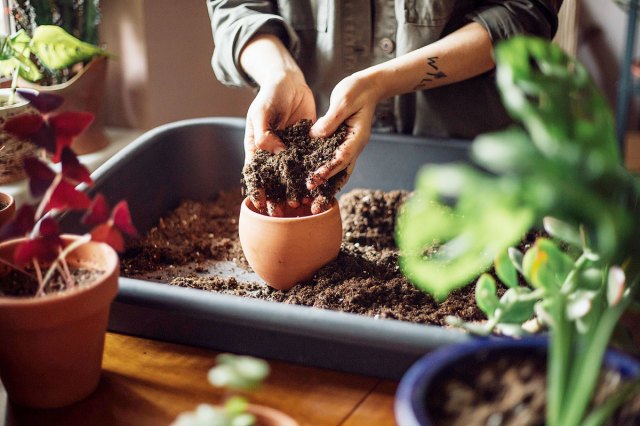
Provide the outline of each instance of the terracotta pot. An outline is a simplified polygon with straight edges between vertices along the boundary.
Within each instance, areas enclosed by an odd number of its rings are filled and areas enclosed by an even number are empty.
[[[16,208],[14,199],[11,195],[4,193],[0,192],[0,227],[1,227],[12,219]]]
[[[298,422],[283,412],[269,407],[252,404],[247,405],[247,412],[254,415],[256,419],[255,426],[299,426]],[[171,423],[171,426],[177,426],[181,423],[179,420],[181,416],[177,416],[179,417]],[[214,408],[221,410],[225,410],[223,406],[215,406]],[[195,411],[190,413],[184,413],[190,415],[195,415]],[[191,420],[189,424],[194,423]]]
[[[259,405],[249,404],[248,411],[256,417],[256,426],[298,426],[298,422],[283,412],[269,407]]]
[[[49,86],[42,86],[21,80],[20,87],[32,88],[40,92],[54,94],[64,97],[64,102],[55,112],[60,112],[73,110],[95,113],[95,118],[91,125],[81,134],[75,138],[72,144],[72,149],[79,155],[91,153],[102,149],[109,144],[109,140],[104,130],[104,117],[102,113],[103,96],[105,88],[108,62],[108,57],[102,55],[92,60],[67,82],[61,84]]]
[[[67,258],[70,266],[81,266],[99,269],[105,271],[95,282],[85,286],[37,298],[0,297],[0,376],[10,399],[17,404],[37,408],[49,408],[65,406],[85,398],[97,387],[100,378],[105,332],[107,327],[110,305],[116,294],[118,285],[119,261],[116,252],[106,244],[90,242],[73,251]],[[11,259],[19,239],[0,244],[0,258]],[[67,244],[74,236],[64,236]],[[0,275],[8,270],[5,266]]]
[[[338,256],[342,238],[341,218],[338,203],[334,200],[330,209],[320,214],[297,217],[276,218],[258,213],[248,198],[242,203],[239,220],[239,236],[242,248],[249,264],[266,283],[277,289],[283,290],[291,288],[300,281],[311,278],[318,269]]]
[[[22,140],[4,131],[4,125],[9,118],[28,112],[31,108],[28,102],[16,95],[15,103],[13,105],[0,107],[0,184],[10,183],[26,178],[23,166],[23,162],[24,158],[35,155],[37,151],[37,147],[29,141]],[[0,89],[0,101],[5,102],[10,98],[11,89]]]

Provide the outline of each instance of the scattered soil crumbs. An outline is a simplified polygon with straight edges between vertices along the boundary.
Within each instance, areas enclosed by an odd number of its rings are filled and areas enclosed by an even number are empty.
[[[28,271],[28,276],[21,272],[3,265],[0,271],[0,296],[25,297],[31,297],[35,296],[38,290],[38,283],[35,277],[35,271]],[[71,273],[77,286],[85,286],[93,282],[105,272],[96,269],[78,268],[72,268]],[[66,289],[66,285],[64,280],[59,274],[55,273],[45,288],[45,294],[50,294],[62,291]]]
[[[175,285],[273,301],[355,313],[369,316],[443,325],[445,317],[454,314],[468,321],[485,319],[475,304],[474,289],[471,285],[454,293],[440,306],[429,296],[418,290],[402,276],[398,264],[398,251],[394,243],[393,230],[397,209],[409,194],[405,191],[390,191],[355,190],[342,196],[340,200],[343,223],[343,243],[337,259],[319,270],[311,280],[299,284],[287,292],[275,290],[253,278],[245,279],[241,276],[251,272],[239,245],[237,220],[242,197],[239,191],[219,194],[215,200],[202,202],[186,201],[162,218],[154,228],[127,250],[122,259],[122,275],[131,277],[168,283]],[[212,267],[218,263],[231,264],[232,274],[211,273]]]
[[[320,196],[329,201],[334,197],[337,191],[337,185],[342,179],[346,172],[342,171],[310,192],[306,187],[307,178],[321,166],[332,159],[335,151],[345,138],[348,132],[348,127],[342,124],[332,136],[327,138],[309,138],[309,131],[313,122],[309,120],[301,120],[296,124],[276,133],[285,145],[285,150],[275,155],[263,150],[258,150],[250,162],[243,170],[244,182],[246,187],[247,195],[257,198],[256,188],[264,189],[267,200],[280,203],[290,200],[301,200],[306,197],[314,199]]]
[[[502,355],[498,357],[484,355],[482,359],[475,357],[458,363],[436,378],[430,390],[429,397],[425,402],[436,426],[543,426],[545,422],[546,396],[546,358],[544,354],[540,356],[531,356],[531,352],[520,352],[510,356]],[[610,426],[628,426],[640,424],[640,394],[622,405],[605,425]],[[595,404],[599,405],[610,397],[625,381],[618,373],[610,370],[600,374],[599,383],[596,387]],[[468,365],[473,365],[474,369],[469,369]]]

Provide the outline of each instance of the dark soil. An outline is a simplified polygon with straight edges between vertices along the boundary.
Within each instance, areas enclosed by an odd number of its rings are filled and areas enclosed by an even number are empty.
[[[0,296],[25,297],[32,297],[36,295],[38,288],[38,283],[35,277],[35,271],[28,270],[29,275],[19,271],[3,266],[0,270]],[[95,269],[77,268],[72,268],[71,273],[77,286],[84,286],[94,282],[104,272]],[[50,294],[63,291],[67,288],[63,279],[59,274],[55,273],[45,288],[45,294]]]
[[[435,380],[428,397],[426,404],[436,426],[543,426],[546,406],[546,357],[522,353],[515,356],[503,356],[478,359],[474,358],[460,363]],[[606,425],[617,426],[628,426],[640,424],[640,394],[625,404]],[[598,405],[609,397],[620,385],[622,380],[619,373],[608,371],[601,375],[595,398]],[[474,365],[473,369],[469,369],[468,365]]]
[[[286,149],[276,155],[259,149],[243,170],[245,188],[248,196],[258,199],[257,190],[263,188],[267,200],[277,203],[281,203],[291,200],[315,199],[319,197],[329,201],[333,198],[338,190],[337,186],[343,178],[346,172],[343,170],[323,184],[310,191],[306,188],[306,182],[313,172],[332,159],[335,151],[345,138],[348,133],[348,127],[344,124],[339,127],[335,134],[327,138],[309,138],[309,131],[312,124],[311,120],[302,120],[294,125],[282,131],[275,132],[285,145]]]
[[[125,276],[224,293],[285,303],[303,305],[376,317],[442,325],[447,315],[456,315],[468,321],[483,320],[484,316],[475,305],[474,287],[470,286],[454,293],[442,304],[438,304],[429,296],[418,290],[402,275],[398,265],[398,252],[394,242],[394,223],[398,208],[409,193],[402,191],[390,191],[354,190],[340,198],[343,221],[343,243],[337,259],[319,270],[311,280],[299,284],[287,292],[275,290],[260,282],[251,272],[239,244],[237,222],[242,196],[239,191],[219,194],[215,200],[202,202],[184,201],[179,207],[165,215],[144,237],[131,245],[122,257],[122,274]],[[226,269],[221,272],[219,265],[224,265]]]
[[[5,203],[0,201],[0,210],[6,209],[5,208],[9,205]]]

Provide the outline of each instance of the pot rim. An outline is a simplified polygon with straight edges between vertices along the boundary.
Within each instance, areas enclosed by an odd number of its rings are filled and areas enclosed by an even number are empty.
[[[17,93],[15,95],[16,97],[15,102],[11,105],[0,106],[0,111],[3,111],[26,107],[30,102],[22,97]],[[0,88],[0,99],[4,99],[8,98],[12,89],[10,88]]]
[[[99,55],[93,58],[76,73],[72,78],[65,82],[53,85],[46,86],[35,83],[29,82],[23,87],[30,87],[35,89],[41,92],[45,92],[58,91],[68,87],[81,78],[85,74],[87,73],[90,68],[94,68],[98,66],[101,62],[106,62],[109,58],[108,53],[103,55]],[[24,79],[23,82],[24,85]]]
[[[26,308],[44,303],[61,303],[66,299],[74,297],[79,294],[90,291],[99,285],[104,279],[115,273],[119,275],[119,257],[116,251],[107,244],[101,242],[89,241],[86,244],[98,246],[104,250],[105,256],[105,270],[99,278],[92,282],[81,287],[76,287],[53,293],[46,294],[41,297],[20,297],[4,296],[0,295],[0,309],[4,306],[18,306]],[[0,243],[0,247],[14,244],[25,238],[16,238]],[[63,234],[61,237],[65,240],[71,240],[79,238],[79,235]]]
[[[307,216],[293,217],[275,217],[269,216],[256,212],[250,205],[251,202],[249,197],[245,197],[241,206],[241,210],[252,217],[267,222],[282,223],[315,221],[334,213],[337,208],[339,211],[339,204],[335,196],[331,201],[331,207],[325,211],[317,214],[312,214]]]
[[[498,336],[486,337],[475,337],[471,340],[457,344],[450,345],[425,355],[413,364],[402,378],[395,396],[394,409],[396,419],[404,426],[431,426],[432,424],[424,403],[425,395],[433,381],[444,369],[475,353],[483,351],[490,352],[500,350],[524,349],[529,348],[546,355],[547,351],[548,339],[547,335],[536,335],[518,339]],[[640,361],[636,360],[628,355],[614,349],[607,349],[603,363],[610,368],[618,371],[625,377],[640,377]]]
[[[7,204],[4,208],[0,208],[0,212],[5,210],[9,208],[13,205],[15,204],[15,200],[13,196],[10,194],[4,192],[0,192],[0,202],[6,203]]]

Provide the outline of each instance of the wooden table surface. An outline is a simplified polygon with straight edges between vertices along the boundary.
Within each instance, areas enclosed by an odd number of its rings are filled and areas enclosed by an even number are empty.
[[[7,402],[4,390],[0,385],[0,419],[5,419],[5,424],[30,426],[49,425],[81,426],[120,425],[167,425],[181,412],[192,410],[200,403],[218,403],[224,398],[223,391],[212,387],[206,380],[206,373],[215,363],[216,351],[109,333],[106,338],[102,380],[97,390],[88,398],[72,406],[59,409],[43,410],[24,409]],[[393,402],[397,382],[270,360],[271,373],[261,388],[249,394],[250,402],[283,410],[302,425],[319,426],[330,425],[361,426],[394,425]]]

